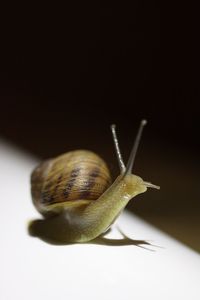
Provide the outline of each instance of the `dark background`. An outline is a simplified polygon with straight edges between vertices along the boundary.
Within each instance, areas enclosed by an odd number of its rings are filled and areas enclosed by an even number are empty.
[[[2,24],[0,68],[0,135],[42,159],[54,156],[67,151],[80,148],[90,149],[100,154],[109,164],[114,177],[118,171],[109,127],[112,122],[117,124],[121,147],[126,161],[141,118],[147,118],[148,122],[136,161],[134,172],[148,180],[161,185],[161,191],[150,191],[128,205],[129,209],[199,251],[200,248],[199,160],[199,82],[199,35],[197,10],[187,5],[162,7],[155,1],[134,1],[131,6],[100,7],[95,4],[77,3],[73,6],[61,7],[50,6],[46,7],[12,7]]]

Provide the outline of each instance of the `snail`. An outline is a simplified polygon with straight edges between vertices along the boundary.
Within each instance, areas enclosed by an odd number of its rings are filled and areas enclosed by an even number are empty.
[[[87,242],[94,239],[99,236],[105,234],[110,227],[123,210],[129,201],[138,194],[143,193],[149,188],[154,188],[159,189],[159,187],[149,182],[144,181],[138,176],[132,174],[132,170],[143,129],[147,122],[146,120],[142,120],[132,149],[126,167],[122,158],[116,133],[116,129],[115,125],[111,125],[112,134],[120,170],[120,175],[111,184],[111,176],[107,164],[96,154],[87,150],[77,150],[65,153],[55,158],[43,162],[32,171],[31,178],[31,191],[33,203],[38,211],[44,216],[44,220],[39,220],[34,224],[36,231],[40,232],[40,236],[45,236],[58,241],[70,243],[78,243]]]

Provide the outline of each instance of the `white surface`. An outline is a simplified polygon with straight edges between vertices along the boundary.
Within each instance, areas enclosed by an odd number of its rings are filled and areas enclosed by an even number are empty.
[[[134,239],[142,239],[153,240],[153,244],[164,247],[160,248],[143,245],[147,248],[156,251],[149,251],[134,245],[120,246],[107,246],[91,244],[60,246],[50,245],[36,238],[30,237],[27,232],[27,222],[39,216],[32,205],[30,195],[29,177],[32,169],[37,161],[0,141],[0,199],[1,203],[0,218],[0,300],[45,299],[79,299],[83,300],[98,299],[178,299],[200,299],[200,256],[196,253],[133,215],[126,212],[118,219],[117,223],[123,232]],[[109,236],[111,238],[122,238],[115,227]]]

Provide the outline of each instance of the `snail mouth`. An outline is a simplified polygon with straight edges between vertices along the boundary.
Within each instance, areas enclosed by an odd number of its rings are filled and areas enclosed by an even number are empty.
[[[160,186],[155,185],[149,182],[145,182],[144,180],[143,184],[148,188],[153,188],[159,190],[160,188]]]

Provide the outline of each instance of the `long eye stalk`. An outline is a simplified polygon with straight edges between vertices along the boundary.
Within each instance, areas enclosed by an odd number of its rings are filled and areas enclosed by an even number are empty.
[[[125,165],[123,161],[120,149],[116,132],[116,126],[115,124],[111,125],[111,129],[117,157],[121,173],[125,175],[133,173],[132,172],[133,167],[135,160],[135,159],[139,145],[141,138],[144,126],[148,123],[147,122],[145,119],[142,119],[140,124],[134,143],[128,160],[127,167],[125,167]],[[144,181],[145,186],[151,188],[160,189],[160,187],[149,182],[146,182]]]
[[[116,126],[117,125],[113,124],[111,125],[111,129],[113,137],[114,144],[115,148],[118,161],[121,173],[124,173],[126,168],[125,169],[125,165],[123,161],[119,145],[117,136],[116,131]]]
[[[124,175],[129,174],[133,171],[132,170],[136,155],[141,138],[142,132],[144,127],[147,123],[148,122],[144,119],[143,119],[140,124],[140,125],[135,141],[128,160],[127,167],[125,167],[125,165],[123,161],[121,153],[117,136],[116,131],[116,125],[114,124],[111,125],[111,128],[113,139],[116,152],[119,165],[121,173],[124,173]]]
[[[134,164],[136,155],[141,138],[143,129],[144,127],[147,123],[148,122],[144,119],[143,119],[140,124],[137,134],[137,135],[135,139],[134,144],[129,157],[125,173],[124,175],[132,173],[133,165]]]

